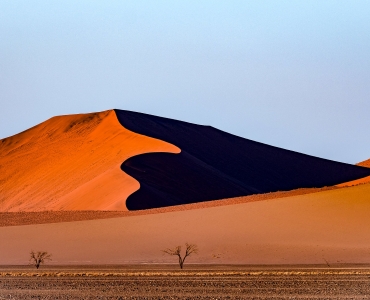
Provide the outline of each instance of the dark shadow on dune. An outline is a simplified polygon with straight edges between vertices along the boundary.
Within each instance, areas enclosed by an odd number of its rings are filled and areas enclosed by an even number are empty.
[[[235,136],[211,127],[198,125],[129,111],[115,110],[119,122],[126,128],[134,132],[169,142],[181,148],[181,154],[159,153],[153,153],[138,155],[127,160],[121,165],[122,170],[140,182],[140,189],[128,197],[126,203],[128,210],[136,210],[199,202],[218,199],[301,188],[320,187],[328,186],[364,177],[370,175],[370,169],[332,161],[303,154],[271,146]]]

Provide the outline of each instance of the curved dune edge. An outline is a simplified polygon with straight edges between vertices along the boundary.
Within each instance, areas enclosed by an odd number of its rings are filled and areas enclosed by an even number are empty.
[[[370,242],[369,238],[370,218],[370,184],[353,187],[329,190],[316,193],[287,197],[278,199],[199,209],[169,212],[165,214],[152,214],[110,219],[37,225],[0,227],[0,239],[7,242],[0,244],[0,265],[26,264],[28,259],[28,249],[44,249],[54,255],[51,264],[62,265],[71,265],[161,263],[176,263],[175,257],[164,255],[161,250],[178,245],[182,245],[186,242],[197,244],[199,249],[198,255],[190,256],[186,263],[233,264],[337,264],[369,263],[370,259]]]
[[[0,140],[0,196],[0,211],[4,212],[29,211],[86,210],[127,210],[125,201],[130,194],[139,189],[140,185],[138,181],[123,172],[120,168],[122,162],[135,155],[152,152],[161,152],[180,153],[180,149],[172,144],[153,138],[138,134],[126,129],[119,123],[113,110],[96,113],[62,116],[52,118],[28,130],[14,136]]]

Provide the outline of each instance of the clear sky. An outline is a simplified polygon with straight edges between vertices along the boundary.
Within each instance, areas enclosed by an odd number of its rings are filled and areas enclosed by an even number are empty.
[[[74,1],[32,1],[0,0],[0,139],[15,134],[56,115],[90,112],[116,108],[141,112],[212,126],[243,137],[273,145],[329,159],[352,163],[370,158],[370,1],[274,1],[216,1],[174,1]]]

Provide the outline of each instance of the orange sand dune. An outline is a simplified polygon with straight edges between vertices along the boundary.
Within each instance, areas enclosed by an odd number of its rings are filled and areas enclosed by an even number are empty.
[[[199,254],[189,257],[188,263],[284,264],[307,264],[370,263],[370,217],[370,184],[325,191],[276,199],[182,211],[98,220],[36,225],[0,227],[0,240],[8,242],[0,244],[0,264],[27,264],[29,250],[46,250],[53,254],[53,264],[105,264],[134,263],[176,263],[176,258],[161,253],[162,249],[187,242],[196,243],[199,247]]]
[[[126,129],[119,123],[113,109],[105,112],[54,117],[28,130],[14,136],[0,140],[0,211],[34,211],[57,210],[126,210],[125,201],[128,196],[139,188],[139,183],[120,169],[122,162],[131,157],[139,154],[151,152],[166,152],[179,153],[180,149],[169,143],[135,133]]]
[[[359,166],[367,167],[370,168],[370,159],[363,161],[357,164]]]

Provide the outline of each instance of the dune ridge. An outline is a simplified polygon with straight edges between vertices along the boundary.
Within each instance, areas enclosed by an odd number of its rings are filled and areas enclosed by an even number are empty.
[[[172,144],[126,130],[119,122],[113,109],[104,112],[54,117],[17,135],[0,140],[0,211],[6,212],[25,211],[70,210],[127,210],[125,203],[126,198],[140,187],[138,182],[119,168],[122,162],[132,156],[149,152],[164,152],[179,153],[180,149]]]

